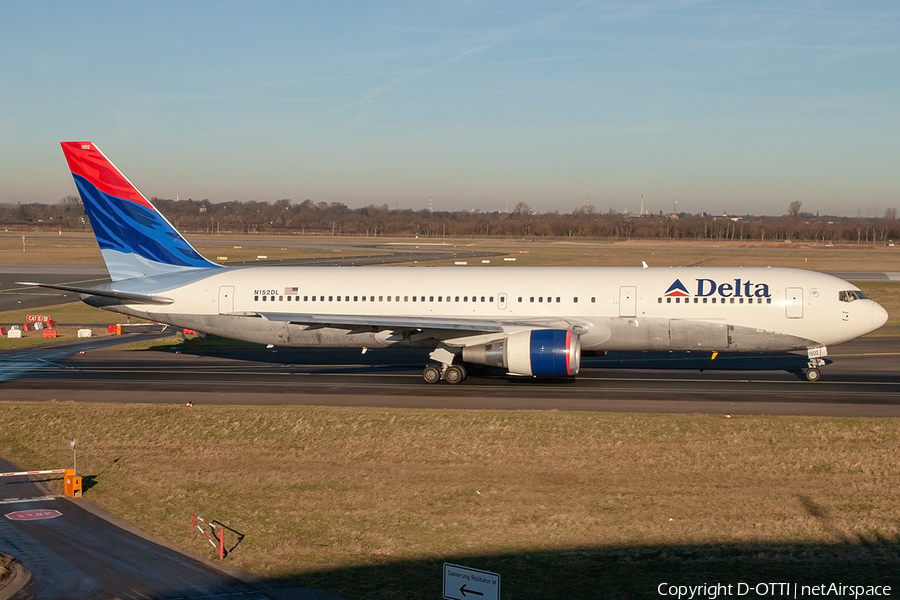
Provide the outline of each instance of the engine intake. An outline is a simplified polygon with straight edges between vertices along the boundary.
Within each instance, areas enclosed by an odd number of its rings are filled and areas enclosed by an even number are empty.
[[[462,357],[465,362],[505,368],[513,375],[549,377],[576,376],[580,368],[581,346],[579,333],[569,330],[532,330],[514,333],[500,341],[463,348]]]

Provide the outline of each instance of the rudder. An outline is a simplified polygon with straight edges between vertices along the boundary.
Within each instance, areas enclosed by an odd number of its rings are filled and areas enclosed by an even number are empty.
[[[168,273],[191,269],[220,267],[202,256],[92,142],[62,142],[61,145],[95,234],[112,281]]]

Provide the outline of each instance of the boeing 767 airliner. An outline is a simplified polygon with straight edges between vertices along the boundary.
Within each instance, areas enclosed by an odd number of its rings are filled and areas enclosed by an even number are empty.
[[[704,350],[712,352],[808,351],[807,379],[817,381],[827,347],[870,333],[886,322],[887,312],[855,286],[838,278],[813,271],[773,268],[608,268],[498,267],[494,268],[224,267],[204,259],[92,142],[65,142],[61,145],[95,234],[112,282],[98,287],[43,285],[82,294],[81,299],[92,306],[229,338],[285,347],[426,347],[433,350],[422,374],[425,382],[458,384],[466,378],[466,364],[504,368],[511,376],[572,377],[579,372],[582,350]]]

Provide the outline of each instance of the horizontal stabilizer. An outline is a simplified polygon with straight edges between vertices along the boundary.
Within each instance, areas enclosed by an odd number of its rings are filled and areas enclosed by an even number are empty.
[[[136,304],[147,304],[162,305],[173,304],[173,300],[165,297],[108,289],[104,289],[83,287],[60,284],[52,284],[33,282],[15,282],[20,285],[27,285],[76,293],[80,294],[104,297],[123,300]]]

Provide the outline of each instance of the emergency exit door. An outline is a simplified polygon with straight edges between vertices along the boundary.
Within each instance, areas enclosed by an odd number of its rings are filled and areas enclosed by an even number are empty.
[[[787,318],[798,319],[803,317],[803,289],[796,287],[790,287],[785,290],[786,295],[785,308]]]

